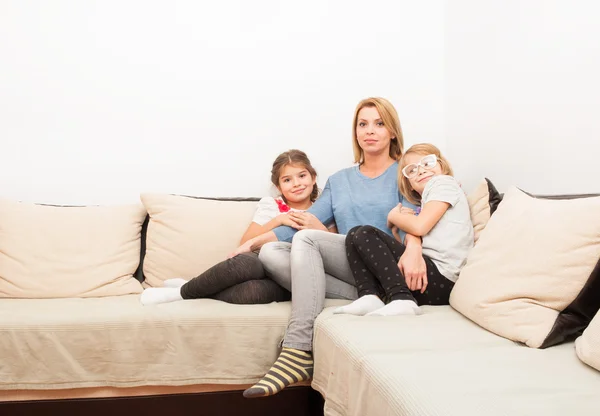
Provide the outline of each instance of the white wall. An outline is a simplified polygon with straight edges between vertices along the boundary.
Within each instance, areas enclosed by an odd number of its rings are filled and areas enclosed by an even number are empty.
[[[507,0],[497,1],[453,0],[447,2],[445,27],[446,101],[446,134],[450,160],[465,188],[469,191],[479,179],[488,176],[502,191],[512,184],[536,193],[555,193],[600,192],[600,124],[597,119],[600,108],[600,27],[597,20],[600,10],[598,2],[591,0]]]
[[[70,0],[37,1],[3,0],[0,4],[0,196],[47,203],[78,204],[136,202],[141,190],[211,196],[260,196],[269,192],[269,167],[277,153],[296,146],[306,151],[319,171],[321,187],[329,174],[352,164],[351,119],[356,102],[367,96],[386,96],[396,105],[402,120],[407,144],[429,140],[445,148],[443,43],[444,9],[442,0],[424,2],[388,0],[307,0],[300,2],[270,0],[168,1],[89,1]]]

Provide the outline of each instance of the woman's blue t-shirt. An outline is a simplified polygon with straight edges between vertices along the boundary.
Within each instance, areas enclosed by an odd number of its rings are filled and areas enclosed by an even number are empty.
[[[358,165],[344,169],[336,173],[329,178],[320,196],[308,210],[320,220],[323,224],[328,225],[335,221],[339,234],[347,234],[349,230],[358,225],[370,225],[380,229],[392,236],[391,230],[387,226],[387,216],[390,210],[398,205],[401,200],[403,205],[415,209],[414,205],[403,199],[398,189],[398,163],[394,162],[384,173],[374,178],[369,178],[360,172]],[[297,230],[286,226],[280,226],[273,230],[278,240],[290,242]],[[405,233],[399,232],[403,239]]]

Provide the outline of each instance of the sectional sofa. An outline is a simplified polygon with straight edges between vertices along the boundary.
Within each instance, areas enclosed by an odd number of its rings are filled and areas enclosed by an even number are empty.
[[[232,305],[206,299],[143,307],[138,300],[144,286],[161,286],[165,278],[192,277],[226,256],[235,247],[257,204],[255,199],[211,199],[159,194],[143,194],[139,205],[115,207],[62,207],[0,201],[0,414],[128,413],[131,409],[149,415],[177,409],[179,414],[310,415],[565,415],[597,415],[600,405],[600,317],[592,320],[600,305],[600,216],[600,197],[558,200],[536,198],[514,189],[503,200],[487,179],[468,196],[478,241],[452,295],[452,307],[424,307],[422,316],[377,318],[333,315],[331,309],[345,301],[328,300],[315,326],[315,373],[312,383],[290,388],[271,398],[249,400],[241,398],[241,390],[258,380],[275,360],[290,312],[290,302],[261,305]]]

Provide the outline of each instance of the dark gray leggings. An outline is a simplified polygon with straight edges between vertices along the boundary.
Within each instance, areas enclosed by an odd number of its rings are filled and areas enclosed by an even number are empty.
[[[357,285],[359,298],[372,293],[387,302],[401,299],[414,301],[419,305],[447,305],[454,283],[442,275],[429,257],[423,255],[427,270],[428,286],[424,293],[409,290],[404,277],[398,268],[397,264],[406,247],[386,233],[372,226],[358,226],[350,230],[345,241],[348,261]]]
[[[253,253],[244,253],[219,263],[204,272],[183,285],[181,289],[181,296],[186,299],[210,298],[234,304],[263,304],[291,300],[290,292],[283,288],[273,281],[267,278],[257,254]]]

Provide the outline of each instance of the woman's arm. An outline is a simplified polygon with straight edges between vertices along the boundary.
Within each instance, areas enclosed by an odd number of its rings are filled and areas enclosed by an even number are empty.
[[[417,216],[410,214],[400,212],[401,203],[396,208],[392,209],[388,215],[388,223],[397,227],[407,233],[417,237],[421,237],[429,233],[429,232],[437,223],[448,209],[450,205],[449,203],[440,201],[430,201],[424,205],[419,215]]]

